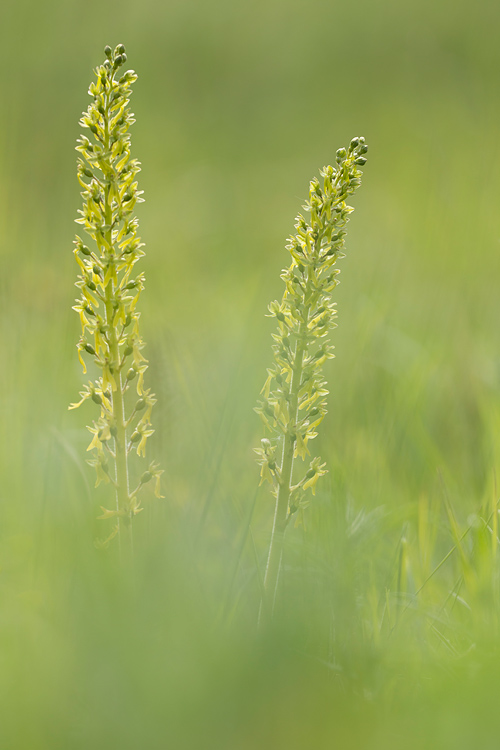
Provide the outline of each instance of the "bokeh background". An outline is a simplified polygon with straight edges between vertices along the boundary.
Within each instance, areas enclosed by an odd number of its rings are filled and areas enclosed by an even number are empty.
[[[417,605],[415,592],[453,544],[450,516],[467,529],[495,497],[500,435],[499,384],[500,173],[499,124],[500,6],[486,0],[379,1],[289,0],[45,1],[5,0],[0,10],[1,110],[0,125],[0,471],[0,746],[22,750],[332,748],[498,747],[496,599],[486,584],[459,591],[452,555],[433,578],[428,601]],[[92,470],[84,463],[92,405],[67,413],[84,380],[75,354],[80,324],[72,310],[77,269],[71,250],[80,200],[74,147],[93,69],[103,58],[103,46],[122,43],[139,78],[134,95],[133,155],[143,163],[139,182],[147,200],[137,211],[147,254],[142,263],[148,285],[141,299],[142,329],[150,362],[149,381],[158,398],[149,450],[164,468],[164,500],[149,499],[135,526],[135,562],[121,563],[116,545],[104,553],[93,546],[110,528],[95,516],[108,501],[107,488],[94,491]],[[259,488],[253,450],[263,433],[253,409],[272,357],[267,302],[282,295],[281,269],[289,262],[284,244],[313,176],[355,135],[364,135],[370,147],[362,188],[356,195],[337,297],[336,359],[328,364],[329,412],[314,447],[329,465],[303,527],[289,528],[276,620],[258,634],[255,627],[274,504],[265,487]]]

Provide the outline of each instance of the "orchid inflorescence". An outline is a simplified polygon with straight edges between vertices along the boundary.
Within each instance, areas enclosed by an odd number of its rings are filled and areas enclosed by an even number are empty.
[[[319,457],[314,457],[300,479],[292,483],[294,458],[307,459],[310,441],[317,436],[317,429],[326,414],[326,397],[328,393],[322,371],[324,363],[333,356],[333,347],[326,337],[335,325],[336,307],[330,296],[338,283],[336,261],[343,257],[345,230],[352,208],[345,202],[361,184],[361,168],[366,162],[367,146],[363,137],[352,139],[348,148],[338,149],[336,157],[336,167],[328,166],[321,171],[322,182],[316,178],[311,181],[308,200],[304,207],[309,219],[300,214],[296,219],[296,234],[289,238],[287,247],[292,257],[291,264],[281,275],[286,287],[281,302],[273,301],[269,306],[270,316],[276,318],[279,327],[273,335],[274,364],[268,370],[268,377],[262,390],[262,399],[256,409],[271,434],[271,439],[264,438],[256,451],[261,469],[261,482],[268,481],[277,500],[274,531],[282,534],[291,516],[306,507],[309,501],[307,489],[314,494],[318,479],[327,472]],[[276,585],[280,559],[274,561],[271,548],[267,576],[275,579],[271,585]]]
[[[89,429],[93,437],[88,449],[93,451],[91,463],[97,471],[97,485],[102,481],[115,485],[117,506],[111,510],[104,509],[101,518],[116,518],[118,531],[120,518],[128,521],[142,509],[137,495],[144,484],[155,479],[155,495],[160,496],[160,469],[154,462],[142,473],[135,489],[129,489],[128,456],[134,448],[139,456],[145,456],[146,441],[153,432],[150,421],[152,408],[156,402],[154,395],[144,387],[144,376],[148,363],[142,353],[144,343],[139,332],[138,298],[144,287],[144,274],[134,275],[134,265],[145,254],[138,232],[138,220],[133,214],[136,204],[143,200],[135,178],[140,169],[139,161],[131,158],[129,126],[135,121],[129,107],[131,88],[138,76],[130,69],[120,76],[118,71],[126,61],[125,47],[119,44],[115,49],[105,48],[106,60],[96,71],[97,81],[90,84],[89,93],[93,100],[80,120],[80,125],[90,131],[91,138],[81,135],[78,141],[78,175],[84,203],[77,222],[82,225],[92,241],[91,249],[77,235],[74,252],[81,272],[76,285],[82,294],[73,309],[80,315],[82,334],[77,347],[80,361],[86,373],[85,355],[90,355],[100,371],[99,378],[85,386],[79,402],[69,406],[75,409],[88,398],[100,406],[100,416]],[[133,385],[137,397],[129,405]]]

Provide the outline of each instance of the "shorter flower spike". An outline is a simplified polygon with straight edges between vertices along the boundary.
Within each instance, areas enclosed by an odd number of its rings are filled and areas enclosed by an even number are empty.
[[[276,499],[275,519],[264,585],[266,595],[274,600],[279,573],[284,531],[291,516],[306,507],[308,489],[315,495],[317,480],[327,472],[319,457],[313,458],[309,467],[293,485],[292,478],[295,472],[294,459],[306,460],[310,452],[310,443],[317,435],[317,429],[326,414],[326,399],[328,392],[322,370],[326,361],[334,357],[333,348],[328,339],[329,332],[336,327],[336,306],[331,297],[333,291],[339,282],[336,262],[343,257],[347,223],[353,210],[346,202],[361,184],[361,168],[366,162],[367,146],[363,137],[355,137],[346,148],[340,148],[336,153],[336,167],[328,166],[321,171],[321,181],[315,177],[310,183],[308,200],[304,206],[305,214],[297,215],[294,234],[289,238],[286,246],[291,256],[291,265],[280,275],[286,287],[281,302],[273,301],[269,306],[269,316],[276,318],[277,328],[273,336],[274,362],[268,373],[256,411],[271,436],[261,441],[261,447],[256,450],[261,471],[261,484],[267,480]]]

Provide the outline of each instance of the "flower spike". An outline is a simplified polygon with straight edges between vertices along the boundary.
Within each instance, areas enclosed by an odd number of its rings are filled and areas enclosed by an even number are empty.
[[[290,237],[286,246],[292,258],[290,266],[281,274],[285,289],[281,302],[273,301],[269,306],[269,315],[277,320],[277,331],[273,335],[274,364],[269,370],[256,410],[272,437],[263,439],[256,452],[261,469],[261,483],[267,481],[276,500],[274,524],[264,584],[268,613],[272,612],[280,568],[284,533],[290,518],[309,504],[308,490],[315,494],[317,480],[327,472],[319,457],[313,458],[300,480],[292,483],[295,458],[305,461],[310,453],[310,443],[317,435],[317,429],[326,414],[326,399],[328,392],[322,370],[324,363],[335,355],[327,336],[336,325],[336,306],[330,297],[339,280],[336,262],[344,256],[345,230],[352,208],[346,202],[361,184],[361,168],[366,162],[367,146],[363,137],[353,138],[347,149],[341,147],[336,154],[336,167],[328,166],[321,171],[321,181],[315,177],[310,183],[309,197],[304,207],[306,214],[298,214],[295,225],[296,233]]]
[[[89,93],[93,100],[79,122],[90,133],[78,139],[78,179],[82,189],[83,206],[77,221],[89,236],[88,247],[80,236],[76,237],[74,252],[80,271],[76,285],[81,295],[73,308],[79,316],[82,332],[77,348],[80,361],[86,373],[86,360],[89,356],[101,374],[80,393],[81,400],[68,408],[76,408],[89,398],[100,407],[100,416],[89,429],[93,437],[88,449],[94,453],[89,463],[96,468],[97,482],[111,483],[116,488],[116,509],[104,511],[100,518],[115,518],[119,531],[121,519],[128,523],[141,509],[135,493],[129,491],[129,453],[134,446],[138,455],[145,456],[147,439],[153,432],[149,418],[156,398],[143,385],[147,362],[141,351],[145,345],[139,333],[139,314],[136,308],[144,283],[144,274],[134,275],[135,265],[144,254],[134,210],[143,199],[136,179],[141,164],[131,157],[130,127],[135,121],[129,106],[132,87],[137,78],[134,71],[119,72],[127,59],[124,45],[104,48],[106,59],[96,70],[96,81],[90,84]],[[154,475],[158,483],[161,472],[154,463]],[[134,445],[133,435],[139,435],[139,445]],[[140,398],[132,396],[135,390]]]

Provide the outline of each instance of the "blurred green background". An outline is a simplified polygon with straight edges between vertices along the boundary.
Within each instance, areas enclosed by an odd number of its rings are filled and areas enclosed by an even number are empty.
[[[454,543],[446,502],[463,531],[495,499],[500,430],[498,313],[500,160],[498,87],[500,6],[494,3],[435,0],[341,3],[327,0],[82,2],[6,0],[0,10],[1,107],[0,130],[0,415],[0,747],[24,750],[330,748],[497,748],[499,658],[496,653],[495,547],[478,573],[482,544],[479,531],[460,557],[455,550],[417,602],[415,592]],[[71,250],[80,200],[74,147],[93,69],[103,58],[104,45],[122,43],[139,78],[134,95],[133,155],[144,165],[139,179],[147,201],[137,211],[147,254],[142,264],[148,284],[140,303],[151,385],[158,397],[150,451],[165,469],[164,500],[150,499],[135,525],[135,565],[120,564],[116,547],[102,554],[93,541],[110,530],[95,517],[109,499],[84,461],[93,406],[67,413],[84,380],[75,354],[80,325],[72,308],[77,270]],[[314,446],[329,466],[303,527],[289,529],[275,622],[256,635],[256,619],[273,511],[272,499],[259,482],[253,451],[263,432],[253,409],[272,357],[267,303],[283,294],[279,273],[289,259],[283,245],[308,190],[308,181],[355,135],[365,135],[370,149],[362,188],[356,196],[337,296],[340,326],[334,333],[337,358],[328,365],[329,413]]]

